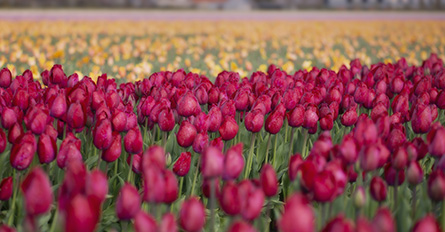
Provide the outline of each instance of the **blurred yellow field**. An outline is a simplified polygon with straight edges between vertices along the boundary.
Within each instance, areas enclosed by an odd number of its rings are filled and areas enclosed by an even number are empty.
[[[56,62],[62,64],[68,74],[75,72],[95,78],[103,71],[111,77],[119,79],[125,78],[129,81],[139,80],[157,71],[164,70],[173,71],[180,68],[206,75],[212,79],[223,70],[233,70],[245,76],[254,71],[259,70],[265,71],[268,64],[275,64],[290,73],[300,69],[309,69],[313,66],[330,68],[337,71],[342,65],[348,65],[350,60],[358,58],[367,65],[378,62],[390,62],[405,56],[409,64],[417,65],[432,53],[437,53],[441,59],[445,59],[445,22],[439,21],[359,21],[355,22],[335,21],[214,21],[203,22],[193,21],[98,21],[0,21],[0,66],[9,68],[15,75],[29,68],[37,78],[41,70],[51,68]]]

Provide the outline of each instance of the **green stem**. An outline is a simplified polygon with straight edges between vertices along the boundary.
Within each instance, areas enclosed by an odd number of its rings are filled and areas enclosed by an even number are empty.
[[[56,210],[54,214],[53,220],[50,228],[50,232],[54,232],[55,230],[58,219],[58,208],[56,208]]]
[[[275,134],[274,150],[273,157],[273,161],[272,165],[274,168],[275,170],[276,168],[276,154],[277,148],[278,138],[278,134]]]
[[[271,136],[272,136],[269,132],[268,137],[268,138],[266,150],[266,154],[264,163],[268,163],[269,150],[271,142]]]
[[[417,198],[417,187],[415,184],[412,188],[412,220],[415,221],[416,214]]]
[[[398,196],[398,171],[396,171],[395,178],[393,197],[394,199],[393,198],[394,204],[394,208],[393,210],[394,214],[397,214],[398,197],[397,194]]]
[[[252,137],[251,140],[250,149],[248,155],[248,160],[247,164],[244,178],[248,179],[247,178],[249,177],[253,160],[253,153],[255,141],[256,133],[253,133],[251,137]]]
[[[288,142],[287,141],[288,135],[288,127],[289,127],[288,123],[285,122],[287,121],[285,118],[284,122],[286,126],[285,127],[285,132],[284,143]]]
[[[95,147],[94,151],[94,155],[98,157],[97,166],[97,167],[95,168],[100,169],[101,159],[102,161],[101,156],[102,155],[97,155],[97,150]]]
[[[210,204],[211,218],[210,231],[213,232],[215,231],[215,182],[214,180],[210,180]]]
[[[127,182],[130,182],[131,174],[132,173],[133,159],[134,158],[133,155],[128,153],[128,154],[130,157],[130,161],[128,173],[127,178]]]
[[[289,148],[288,159],[293,153],[293,143],[294,139],[295,129],[296,128],[292,127],[291,132],[290,143],[288,144],[290,144]]]
[[[16,179],[16,186],[14,189],[14,191],[12,200],[11,205],[12,203],[11,213],[8,221],[8,225],[13,226],[14,221],[14,217],[16,205],[16,200],[18,192],[18,190],[20,187],[20,172],[17,173],[16,169],[14,169],[13,172],[13,179]]]
[[[165,131],[161,132],[163,133],[162,142],[162,146],[164,149],[165,151],[166,147],[167,136],[167,132]]]
[[[191,192],[190,196],[193,196],[195,191],[195,187],[196,183],[199,170],[200,162],[201,160],[199,156],[198,160],[197,165],[195,168],[195,172],[192,185]]]
[[[445,201],[442,201],[442,210],[441,219],[442,227],[442,231],[445,231]]]
[[[308,137],[308,131],[306,128],[303,133],[304,133],[304,138],[302,150],[302,158],[306,158],[306,149]]]
[[[179,188],[178,195],[178,200],[182,195],[182,191],[184,179],[184,177],[180,176],[182,177],[178,177],[180,178]]]

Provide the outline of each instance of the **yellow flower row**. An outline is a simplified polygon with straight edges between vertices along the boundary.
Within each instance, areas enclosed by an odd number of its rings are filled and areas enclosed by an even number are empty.
[[[41,70],[48,69],[55,63],[63,64],[66,72],[90,76],[94,78],[102,72],[107,72],[111,77],[133,81],[141,79],[156,71],[165,70],[175,70],[181,68],[213,77],[224,69],[239,72],[243,77],[256,70],[266,71],[268,64],[274,63],[290,73],[300,69],[309,69],[313,66],[324,67],[338,70],[343,64],[347,65],[351,59],[358,58],[366,65],[377,62],[392,62],[401,57],[406,57],[408,63],[417,65],[432,52],[437,53],[441,59],[445,59],[445,22],[427,21],[416,22],[412,21],[365,21],[353,22],[301,21],[295,22],[283,21],[263,22],[257,21],[183,22],[129,21],[43,21],[39,22],[19,21],[0,21],[0,66],[9,68],[15,75],[29,68],[37,78]]]

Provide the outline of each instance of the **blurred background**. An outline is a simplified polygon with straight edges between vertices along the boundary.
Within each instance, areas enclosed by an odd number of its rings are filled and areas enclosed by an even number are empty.
[[[75,8],[82,7],[129,8],[158,8],[181,9],[210,9],[233,10],[266,9],[361,9],[416,10],[443,10],[445,7],[445,0],[0,0],[0,7],[20,7],[26,8],[61,7],[66,8],[71,7]]]

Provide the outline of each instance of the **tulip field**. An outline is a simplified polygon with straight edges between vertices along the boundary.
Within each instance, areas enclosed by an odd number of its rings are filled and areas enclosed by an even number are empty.
[[[0,21],[0,232],[19,231],[81,232],[100,231],[175,232],[219,231],[240,232],[268,231],[299,232],[323,231],[384,232],[408,231],[427,232],[445,231],[445,22],[435,21],[366,21],[361,22],[323,21],[241,21],[189,22],[159,21],[61,21]]]

